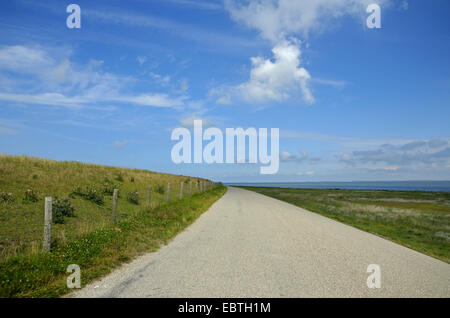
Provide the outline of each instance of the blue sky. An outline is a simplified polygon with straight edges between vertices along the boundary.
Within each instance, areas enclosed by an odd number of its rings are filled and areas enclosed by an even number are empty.
[[[313,0],[293,1],[279,0],[223,1],[164,0],[33,1],[1,1],[0,10],[0,153],[23,154],[60,160],[72,160],[206,177],[227,182],[242,181],[450,180],[450,2],[445,0],[419,1]],[[231,127],[280,128],[280,171],[275,175],[259,175],[259,164],[173,164],[170,155],[174,143],[170,138],[172,128],[192,125],[193,119],[203,119],[204,124],[221,128]],[[382,10],[382,29],[366,28],[366,5],[373,2],[379,3]],[[68,29],[66,8],[71,2],[81,6],[81,29]]]

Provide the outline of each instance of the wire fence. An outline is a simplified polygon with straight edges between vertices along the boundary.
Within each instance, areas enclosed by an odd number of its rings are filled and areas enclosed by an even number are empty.
[[[118,190],[117,205],[114,218],[114,195],[105,195],[103,204],[94,204],[86,198],[75,196],[70,198],[70,205],[73,209],[74,217],[65,217],[63,223],[57,223],[60,206],[55,205],[57,198],[51,198],[50,210],[51,218],[45,218],[45,203],[41,200],[33,205],[27,205],[20,202],[0,202],[0,259],[8,258],[15,255],[36,253],[43,250],[50,251],[52,246],[66,243],[71,240],[84,234],[111,226],[115,223],[134,217],[145,207],[154,208],[162,204],[178,200],[197,193],[206,191],[220,184],[207,181],[196,182],[190,181],[170,184],[149,186],[146,193],[122,193]],[[44,231],[46,224],[50,226],[50,232]]]

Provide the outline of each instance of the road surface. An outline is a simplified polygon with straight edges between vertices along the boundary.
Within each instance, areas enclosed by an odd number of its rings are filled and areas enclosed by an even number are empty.
[[[194,223],[157,252],[147,254],[121,267],[107,276],[74,293],[76,297],[297,297],[450,297],[450,265],[389,241],[281,201],[246,190],[229,187],[228,192]],[[367,268],[369,264],[379,264],[381,287],[370,289],[367,285]]]

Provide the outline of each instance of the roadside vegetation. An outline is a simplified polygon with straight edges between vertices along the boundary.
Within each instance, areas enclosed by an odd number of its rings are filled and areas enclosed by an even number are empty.
[[[153,208],[166,201],[167,184],[170,183],[171,191],[170,196],[173,201],[179,198],[181,182],[192,182],[195,193],[195,183],[206,180],[176,175],[164,174],[145,170],[120,168],[73,162],[62,162],[29,157],[0,155],[0,260],[20,254],[38,253],[42,247],[44,220],[44,197],[53,197],[52,246],[60,245],[80,236],[110,225],[112,221],[112,200],[114,188],[119,189],[117,219],[122,220],[132,217],[146,206],[148,187],[152,185],[151,204]],[[183,187],[184,196],[189,195],[189,185]]]
[[[325,189],[301,189],[254,187],[242,187],[298,206],[385,238],[446,262],[450,264],[450,193],[446,192],[411,191],[381,191]]]
[[[0,297],[57,297],[69,291],[66,285],[66,267],[72,263],[81,266],[82,286],[109,272],[118,265],[146,252],[154,251],[190,224],[226,192],[226,187],[220,186],[201,193],[195,191],[195,183],[204,180],[181,176],[157,173],[144,170],[118,168],[72,162],[62,162],[26,157],[1,155],[0,160]],[[51,253],[42,251],[43,238],[44,200],[46,196],[53,196],[53,217]],[[117,212],[117,221],[114,225],[111,217],[112,207],[112,195],[114,188],[120,189]],[[166,202],[167,182],[171,184],[171,202]],[[152,186],[151,205],[146,204],[148,186]],[[179,200],[181,181],[184,185],[184,198]],[[192,180],[193,186],[193,195],[189,196],[189,184]]]

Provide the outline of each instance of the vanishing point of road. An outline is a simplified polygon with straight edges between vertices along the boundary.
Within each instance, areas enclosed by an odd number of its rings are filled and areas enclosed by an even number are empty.
[[[384,239],[281,201],[246,190],[229,187],[227,193],[219,200],[193,224],[156,252],[147,254],[119,268],[110,274],[78,291],[73,295],[79,297],[216,297],[224,298],[259,297],[450,297],[450,265]],[[378,264],[381,272],[381,288],[369,289],[366,282],[370,273],[366,272],[369,264]]]

